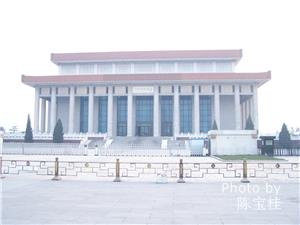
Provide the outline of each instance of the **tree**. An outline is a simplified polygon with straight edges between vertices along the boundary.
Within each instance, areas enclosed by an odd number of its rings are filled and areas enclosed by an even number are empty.
[[[53,134],[53,143],[63,143],[64,139],[63,138],[64,133],[63,132],[63,128],[62,123],[60,119],[59,118],[55,126]]]
[[[283,148],[290,148],[291,140],[290,134],[285,123],[283,123],[281,130],[279,134],[279,146]]]
[[[1,130],[4,134],[5,132],[5,128],[1,126],[0,127],[0,132]]]
[[[246,122],[245,130],[254,130],[254,126],[251,116],[249,115]]]
[[[28,113],[28,115],[26,128],[24,140],[26,143],[32,143],[33,141],[33,136],[31,124],[30,117]]]
[[[212,130],[218,130],[218,127],[216,122],[215,119],[212,126]]]

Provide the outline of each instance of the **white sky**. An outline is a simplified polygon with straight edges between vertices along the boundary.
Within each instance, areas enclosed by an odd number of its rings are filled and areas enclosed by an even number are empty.
[[[7,130],[13,125],[17,125],[20,130],[25,129],[26,117],[29,112],[33,121],[34,89],[21,83],[21,74],[34,75],[42,75],[57,74],[57,69],[50,61],[50,53],[55,52],[113,51],[132,50],[165,50],[188,49],[243,49],[244,55],[236,70],[242,72],[251,72],[272,71],[272,80],[259,89],[259,124],[261,132],[274,132],[280,129],[283,122],[287,123],[288,127],[300,127],[299,85],[300,77],[300,36],[299,32],[300,12],[300,0],[281,0],[238,1],[225,0],[216,1],[166,0],[132,1],[128,0],[114,1],[94,1],[84,0],[80,1],[30,0],[1,0],[0,6],[0,126],[4,126]]]

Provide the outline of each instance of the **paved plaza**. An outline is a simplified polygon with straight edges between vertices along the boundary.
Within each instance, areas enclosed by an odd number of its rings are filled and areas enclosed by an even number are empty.
[[[278,181],[270,182],[252,180],[250,185],[237,182],[217,182],[189,183],[179,184],[175,183],[159,184],[147,182],[124,182],[118,183],[99,181],[70,180],[52,181],[47,177],[9,176],[2,180],[2,224],[125,224],[213,224],[236,224],[240,223],[253,224],[299,224],[299,183],[295,182],[284,183]]]

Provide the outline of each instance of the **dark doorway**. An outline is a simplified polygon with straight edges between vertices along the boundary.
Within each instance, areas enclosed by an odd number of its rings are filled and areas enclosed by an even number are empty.
[[[153,136],[153,96],[137,96],[136,99],[136,136]]]

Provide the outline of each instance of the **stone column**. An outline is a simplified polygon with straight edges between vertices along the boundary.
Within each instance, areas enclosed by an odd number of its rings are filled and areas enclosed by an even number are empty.
[[[254,86],[253,91],[253,106],[252,104],[253,112],[253,116],[252,120],[253,118],[254,127],[257,131],[259,127],[258,114],[258,103],[257,90],[257,86]]]
[[[74,116],[75,100],[75,90],[73,86],[71,87],[70,88],[69,105],[69,115],[68,128],[68,132],[69,134],[74,133]]]
[[[153,135],[156,137],[160,136],[160,132],[159,127],[160,127],[159,114],[160,110],[159,109],[159,95],[158,86],[156,86],[154,87],[154,91],[153,108]]]
[[[51,126],[50,124],[51,130],[50,128],[51,133],[53,133],[56,123],[56,87],[52,87],[51,92],[51,113],[50,122]]]
[[[194,88],[194,132],[195,134],[199,134],[200,132],[200,119],[199,98],[198,85],[195,85]]]
[[[34,114],[34,132],[37,133],[39,132],[39,116],[40,104],[40,100],[39,87],[36,87],[35,90],[35,97]]]
[[[220,122],[220,97],[218,85],[215,85],[214,92],[214,108],[215,120],[217,124],[217,126],[219,130],[221,129]]]
[[[94,109],[94,99],[93,86],[90,86],[89,89],[88,107],[88,133],[93,133],[93,121],[94,117],[93,119]]]
[[[0,131],[0,154],[2,157],[3,149],[3,141],[4,135],[3,131]],[[2,171],[1,171],[0,170],[0,174],[2,174]],[[2,170],[2,166],[0,168]],[[2,163],[1,161],[0,163]]]
[[[51,129],[51,101],[47,101],[47,107],[48,105],[47,112],[47,118],[48,116],[47,121],[47,132],[50,133]]]
[[[107,126],[108,124],[107,135],[110,137],[114,136],[113,135],[113,99],[112,86],[109,86],[108,93],[108,116],[107,120],[108,122]]]
[[[246,116],[245,120],[247,121],[248,118],[250,114],[249,107],[249,100],[247,97],[247,100],[245,102],[245,111],[246,113],[245,118]]]
[[[242,129],[241,126],[241,113],[240,98],[239,87],[237,84],[235,87],[235,129],[238,130]]]
[[[241,102],[241,115],[240,113],[241,117],[241,128],[243,131],[244,127],[244,109],[243,102]]]
[[[179,100],[178,85],[174,85],[174,119],[173,123],[174,127],[174,134],[173,132],[174,137],[177,137],[179,135],[180,129],[180,117],[179,115],[180,111],[179,106],[180,108]]]
[[[46,101],[47,100],[43,99],[41,101],[41,132],[43,133],[45,132],[46,122]]]
[[[246,105],[247,107],[246,100],[244,100],[243,105],[244,119],[243,129],[245,129],[246,124],[247,120],[247,109]]]
[[[133,135],[133,98],[132,91],[131,87],[128,88],[127,103],[128,110],[127,113],[127,136],[132,137]]]

